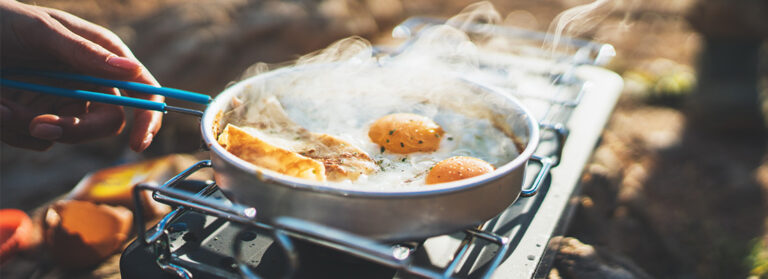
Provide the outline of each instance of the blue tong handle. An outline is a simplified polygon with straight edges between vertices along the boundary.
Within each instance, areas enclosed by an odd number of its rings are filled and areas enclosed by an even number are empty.
[[[165,112],[172,111],[202,116],[202,112],[184,108],[169,106],[165,103],[151,101],[143,99],[112,95],[84,90],[67,89],[6,79],[4,77],[0,79],[0,85],[13,88],[65,97],[82,99],[92,101]],[[140,83],[105,79],[83,75],[66,73],[20,70],[14,70],[12,71],[3,71],[3,74],[35,76],[77,81],[87,83],[123,89],[150,94],[155,94],[177,99],[189,101],[201,104],[207,104],[211,102],[211,97],[207,95],[173,88],[161,87],[156,87],[149,85]]]

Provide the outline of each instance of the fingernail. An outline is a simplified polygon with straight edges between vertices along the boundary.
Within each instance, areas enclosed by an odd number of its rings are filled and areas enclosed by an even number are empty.
[[[3,105],[0,105],[0,117],[2,117],[4,119],[10,119],[12,115],[12,114],[11,110],[7,107]]]
[[[141,67],[140,63],[132,59],[116,56],[112,56],[107,59],[107,63],[112,66],[114,67],[123,69],[128,70],[135,70],[141,68]]]
[[[63,134],[63,130],[61,127],[51,124],[45,123],[41,123],[34,126],[30,132],[32,136],[42,139],[51,140],[55,140],[60,138]]]
[[[153,139],[153,135],[152,133],[148,133],[143,140],[141,145],[141,149],[144,150],[149,147]]]

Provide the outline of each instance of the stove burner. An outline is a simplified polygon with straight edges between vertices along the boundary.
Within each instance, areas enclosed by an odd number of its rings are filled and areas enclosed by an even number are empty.
[[[169,247],[179,265],[189,266],[187,270],[197,278],[232,278],[240,276],[235,258],[231,255],[233,242],[241,242],[241,255],[249,255],[243,259],[254,273],[266,278],[283,278],[291,276],[297,278],[392,278],[397,270],[384,266],[298,238],[292,238],[291,241],[298,256],[296,260],[300,268],[292,272],[289,262],[289,256],[280,245],[276,244],[270,232],[257,229],[243,229],[242,225],[215,218],[193,211],[189,211],[179,216],[166,230],[170,239]],[[164,278],[168,275],[152,260],[156,257],[149,248],[136,241],[127,248],[121,259],[121,269],[123,278]],[[197,192],[210,185],[201,181],[183,181],[178,187]],[[216,191],[210,197],[215,198],[224,198],[220,191]]]

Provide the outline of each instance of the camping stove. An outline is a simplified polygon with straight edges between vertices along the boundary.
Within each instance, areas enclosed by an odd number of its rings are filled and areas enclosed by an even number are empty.
[[[138,185],[133,192],[137,203],[141,204],[139,191],[153,191],[154,200],[173,206],[173,210],[151,229],[145,230],[141,211],[135,214],[139,230],[136,240],[122,253],[120,269],[123,278],[299,278],[477,278],[541,278],[547,275],[559,247],[550,246],[550,240],[563,234],[571,217],[579,190],[579,178],[621,91],[622,81],[619,76],[598,66],[613,56],[613,47],[567,38],[566,43],[573,48],[571,53],[547,54],[546,60],[534,47],[519,53],[499,55],[489,51],[487,60],[481,60],[482,76],[476,77],[487,84],[501,88],[520,99],[538,119],[542,128],[542,140],[536,155],[552,160],[555,166],[535,195],[520,198],[496,217],[474,228],[417,241],[402,243],[381,243],[321,225],[294,219],[278,219],[272,226],[254,221],[254,210],[230,202],[213,181],[187,180],[188,176],[201,169],[212,167],[210,161],[201,161],[162,185]],[[549,89],[534,95],[506,84],[511,74],[510,69],[525,69],[531,77],[548,79]],[[498,26],[473,30],[470,24],[468,32],[488,32],[520,42],[541,42],[547,37],[541,33]],[[396,27],[394,34],[401,36],[417,36],[418,29],[435,23],[433,19],[413,18]],[[539,167],[531,163],[525,173],[538,173]],[[552,71],[548,64],[559,65],[558,71]],[[530,185],[534,177],[528,177],[525,185]]]

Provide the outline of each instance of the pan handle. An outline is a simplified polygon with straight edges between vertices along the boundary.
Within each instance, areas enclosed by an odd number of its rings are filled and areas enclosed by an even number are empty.
[[[535,195],[538,191],[541,185],[549,174],[552,167],[554,167],[554,163],[552,159],[548,157],[543,157],[534,155],[531,157],[531,161],[541,164],[541,168],[533,181],[530,186],[523,188],[521,192],[521,196],[525,197],[529,197]]]
[[[556,147],[552,155],[547,157],[535,155],[532,156],[530,162],[532,161],[540,164],[541,167],[531,185],[522,189],[521,194],[522,197],[529,197],[535,195],[538,191],[541,185],[549,174],[551,169],[559,165],[562,155],[565,143],[569,134],[569,130],[563,125],[559,123],[555,124],[541,123],[539,125],[542,129],[551,130],[555,135],[555,141]]]
[[[557,146],[556,150],[554,152],[555,155],[550,157],[552,161],[552,167],[558,166],[561,160],[564,147],[564,145],[569,135],[569,129],[562,124],[558,123],[557,124],[541,123],[540,125],[541,129],[550,130],[555,133],[555,138]]]

